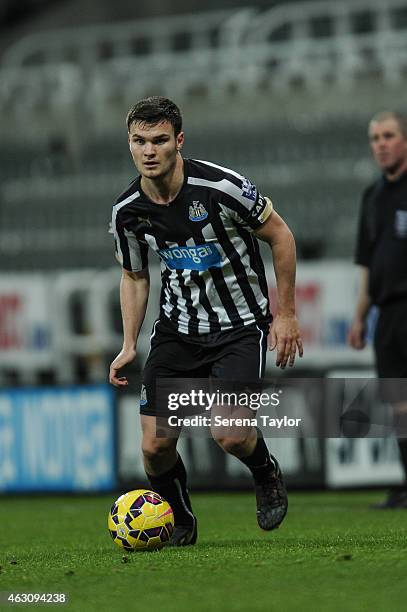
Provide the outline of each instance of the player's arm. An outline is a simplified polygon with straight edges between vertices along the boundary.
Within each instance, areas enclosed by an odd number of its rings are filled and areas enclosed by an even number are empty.
[[[110,366],[109,377],[109,382],[115,386],[124,386],[128,384],[127,378],[119,375],[121,368],[133,361],[136,355],[137,340],[145,315],[149,293],[148,246],[144,241],[138,239],[135,233],[130,228],[126,228],[121,216],[124,207],[118,210],[115,204],[112,214],[112,230],[114,237],[116,258],[122,266],[122,275],[120,285],[120,299],[124,337],[122,349]]]
[[[273,322],[270,335],[271,339],[270,350],[277,349],[276,365],[284,369],[287,364],[294,366],[297,348],[301,358],[303,354],[303,348],[301,336],[295,310],[296,251],[294,238],[286,223],[274,210],[266,220],[255,232],[257,237],[269,244],[273,255],[273,262],[277,285],[277,310]]]
[[[361,265],[360,269],[359,292],[358,299],[353,320],[348,335],[348,342],[351,347],[358,350],[363,349],[366,344],[365,340],[366,324],[366,319],[371,306],[371,298],[369,294],[369,268]]]
[[[115,386],[124,386],[128,384],[127,378],[123,376],[119,377],[119,372],[122,367],[133,361],[136,355],[136,348],[138,336],[145,316],[147,306],[150,284],[148,267],[138,272],[133,272],[123,269],[120,285],[120,299],[124,336],[122,349],[110,366],[109,378],[109,382]]]

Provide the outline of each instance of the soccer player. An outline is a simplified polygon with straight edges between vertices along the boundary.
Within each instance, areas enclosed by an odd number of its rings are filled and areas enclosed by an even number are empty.
[[[365,347],[365,324],[371,304],[379,306],[379,316],[375,331],[374,346],[378,378],[407,378],[407,117],[393,112],[385,111],[374,115],[369,124],[369,139],[373,157],[382,174],[363,194],[356,251],[356,263],[361,267],[359,297],[348,339],[350,346],[359,350]],[[407,418],[407,404],[401,384],[393,380],[386,384],[383,380],[381,387],[393,405],[396,428],[396,432],[405,429]],[[407,508],[407,438],[399,437],[398,444],[405,477],[404,485],[398,490],[392,490],[385,501],[374,506],[379,509]]]
[[[265,241],[272,249],[278,293],[277,311],[271,330],[271,348],[277,348],[276,365],[283,369],[294,364],[297,350],[302,357],[303,348],[295,312],[295,243],[289,228],[273,208],[270,199],[262,196],[251,182],[236,172],[209,162],[182,158],[183,137],[181,112],[171,100],[161,97],[150,97],[140,101],[128,112],[127,123],[130,152],[140,176],[134,180],[113,206],[112,222],[117,256],[123,267],[120,292],[124,334],[123,348],[111,364],[109,381],[118,388],[128,384],[126,377],[119,375],[121,369],[135,358],[137,338],[145,315],[149,291],[148,250],[152,249],[160,256],[162,286],[159,317],[153,327],[150,351],[144,369],[140,403],[144,465],[151,487],[169,502],[174,511],[175,527],[170,543],[175,546],[194,544],[197,537],[197,525],[188,494],[186,472],[181,458],[176,449],[177,439],[174,435],[162,436],[169,406],[160,405],[156,398],[155,381],[161,378],[202,378],[246,380],[261,379],[264,371],[269,327],[272,318],[269,309],[268,290],[257,238]],[[257,503],[257,519],[261,528],[268,530],[278,527],[287,513],[287,495],[278,462],[269,452],[260,431],[248,426],[238,435],[218,434],[216,441],[224,450],[240,459],[253,473]]]

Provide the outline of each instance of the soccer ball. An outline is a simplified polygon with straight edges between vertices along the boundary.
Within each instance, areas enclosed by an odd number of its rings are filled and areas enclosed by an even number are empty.
[[[127,551],[140,550],[156,550],[162,548],[169,539],[172,533],[174,524],[174,517],[170,505],[158,493],[143,489],[138,489],[126,493],[120,496],[113,504],[108,515],[108,529],[115,544]]]

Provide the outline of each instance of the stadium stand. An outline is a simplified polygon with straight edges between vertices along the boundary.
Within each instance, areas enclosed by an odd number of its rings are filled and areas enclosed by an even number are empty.
[[[392,0],[386,3],[358,0],[354,2],[305,2],[278,5],[264,12],[248,7],[236,11],[232,9],[198,14],[184,15],[131,22],[53,31],[28,35],[11,46],[3,55],[3,67],[37,67],[46,64],[66,63],[79,69],[80,77],[91,92],[93,88],[108,98],[114,80],[119,78],[122,88],[132,93],[134,79],[141,95],[152,86],[159,84],[165,90],[174,86],[174,79],[180,94],[191,92],[198,85],[205,85],[208,93],[230,86],[244,89],[249,85],[261,86],[267,80],[280,90],[301,79],[313,87],[326,81],[340,81],[345,87],[363,75],[381,73],[387,82],[396,82],[406,67],[405,50],[405,29],[407,25],[407,9],[403,0]]]
[[[237,125],[224,125],[222,130],[215,128],[187,133],[186,155],[197,158],[216,159],[218,163],[238,169],[259,184],[263,192],[271,194],[277,207],[289,221],[297,237],[300,255],[307,256],[310,244],[319,243],[318,254],[330,257],[348,256],[352,249],[353,232],[349,230],[349,219],[354,223],[354,213],[358,195],[371,169],[368,159],[360,162],[366,154],[363,131],[359,125],[342,123],[334,128],[324,124],[311,132],[298,130],[288,123],[261,125],[262,132]],[[3,260],[8,269],[48,269],[53,267],[70,268],[85,266],[107,266],[111,261],[111,246],[107,230],[112,202],[123,187],[130,181],[134,171],[123,133],[123,140],[94,138],[81,150],[75,171],[61,171],[61,159],[47,148],[1,151],[7,162],[1,170],[4,175],[0,208],[0,229]]]

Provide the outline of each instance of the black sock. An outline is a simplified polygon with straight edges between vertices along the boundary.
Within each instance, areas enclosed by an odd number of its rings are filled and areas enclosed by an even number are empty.
[[[250,470],[256,483],[260,483],[267,479],[270,474],[274,469],[276,467],[271,457],[263,437],[261,430],[257,429],[258,435],[257,442],[253,452],[250,456],[241,458],[240,459]]]
[[[405,480],[404,481],[403,488],[407,489],[407,438],[398,438],[397,440],[399,449],[400,457],[401,462],[403,467]]]
[[[187,475],[184,465],[179,454],[176,464],[168,471],[158,476],[155,476],[147,474],[152,489],[164,497],[171,507],[174,514],[175,525],[193,525],[194,520],[191,503],[189,497],[186,485],[187,481]]]

